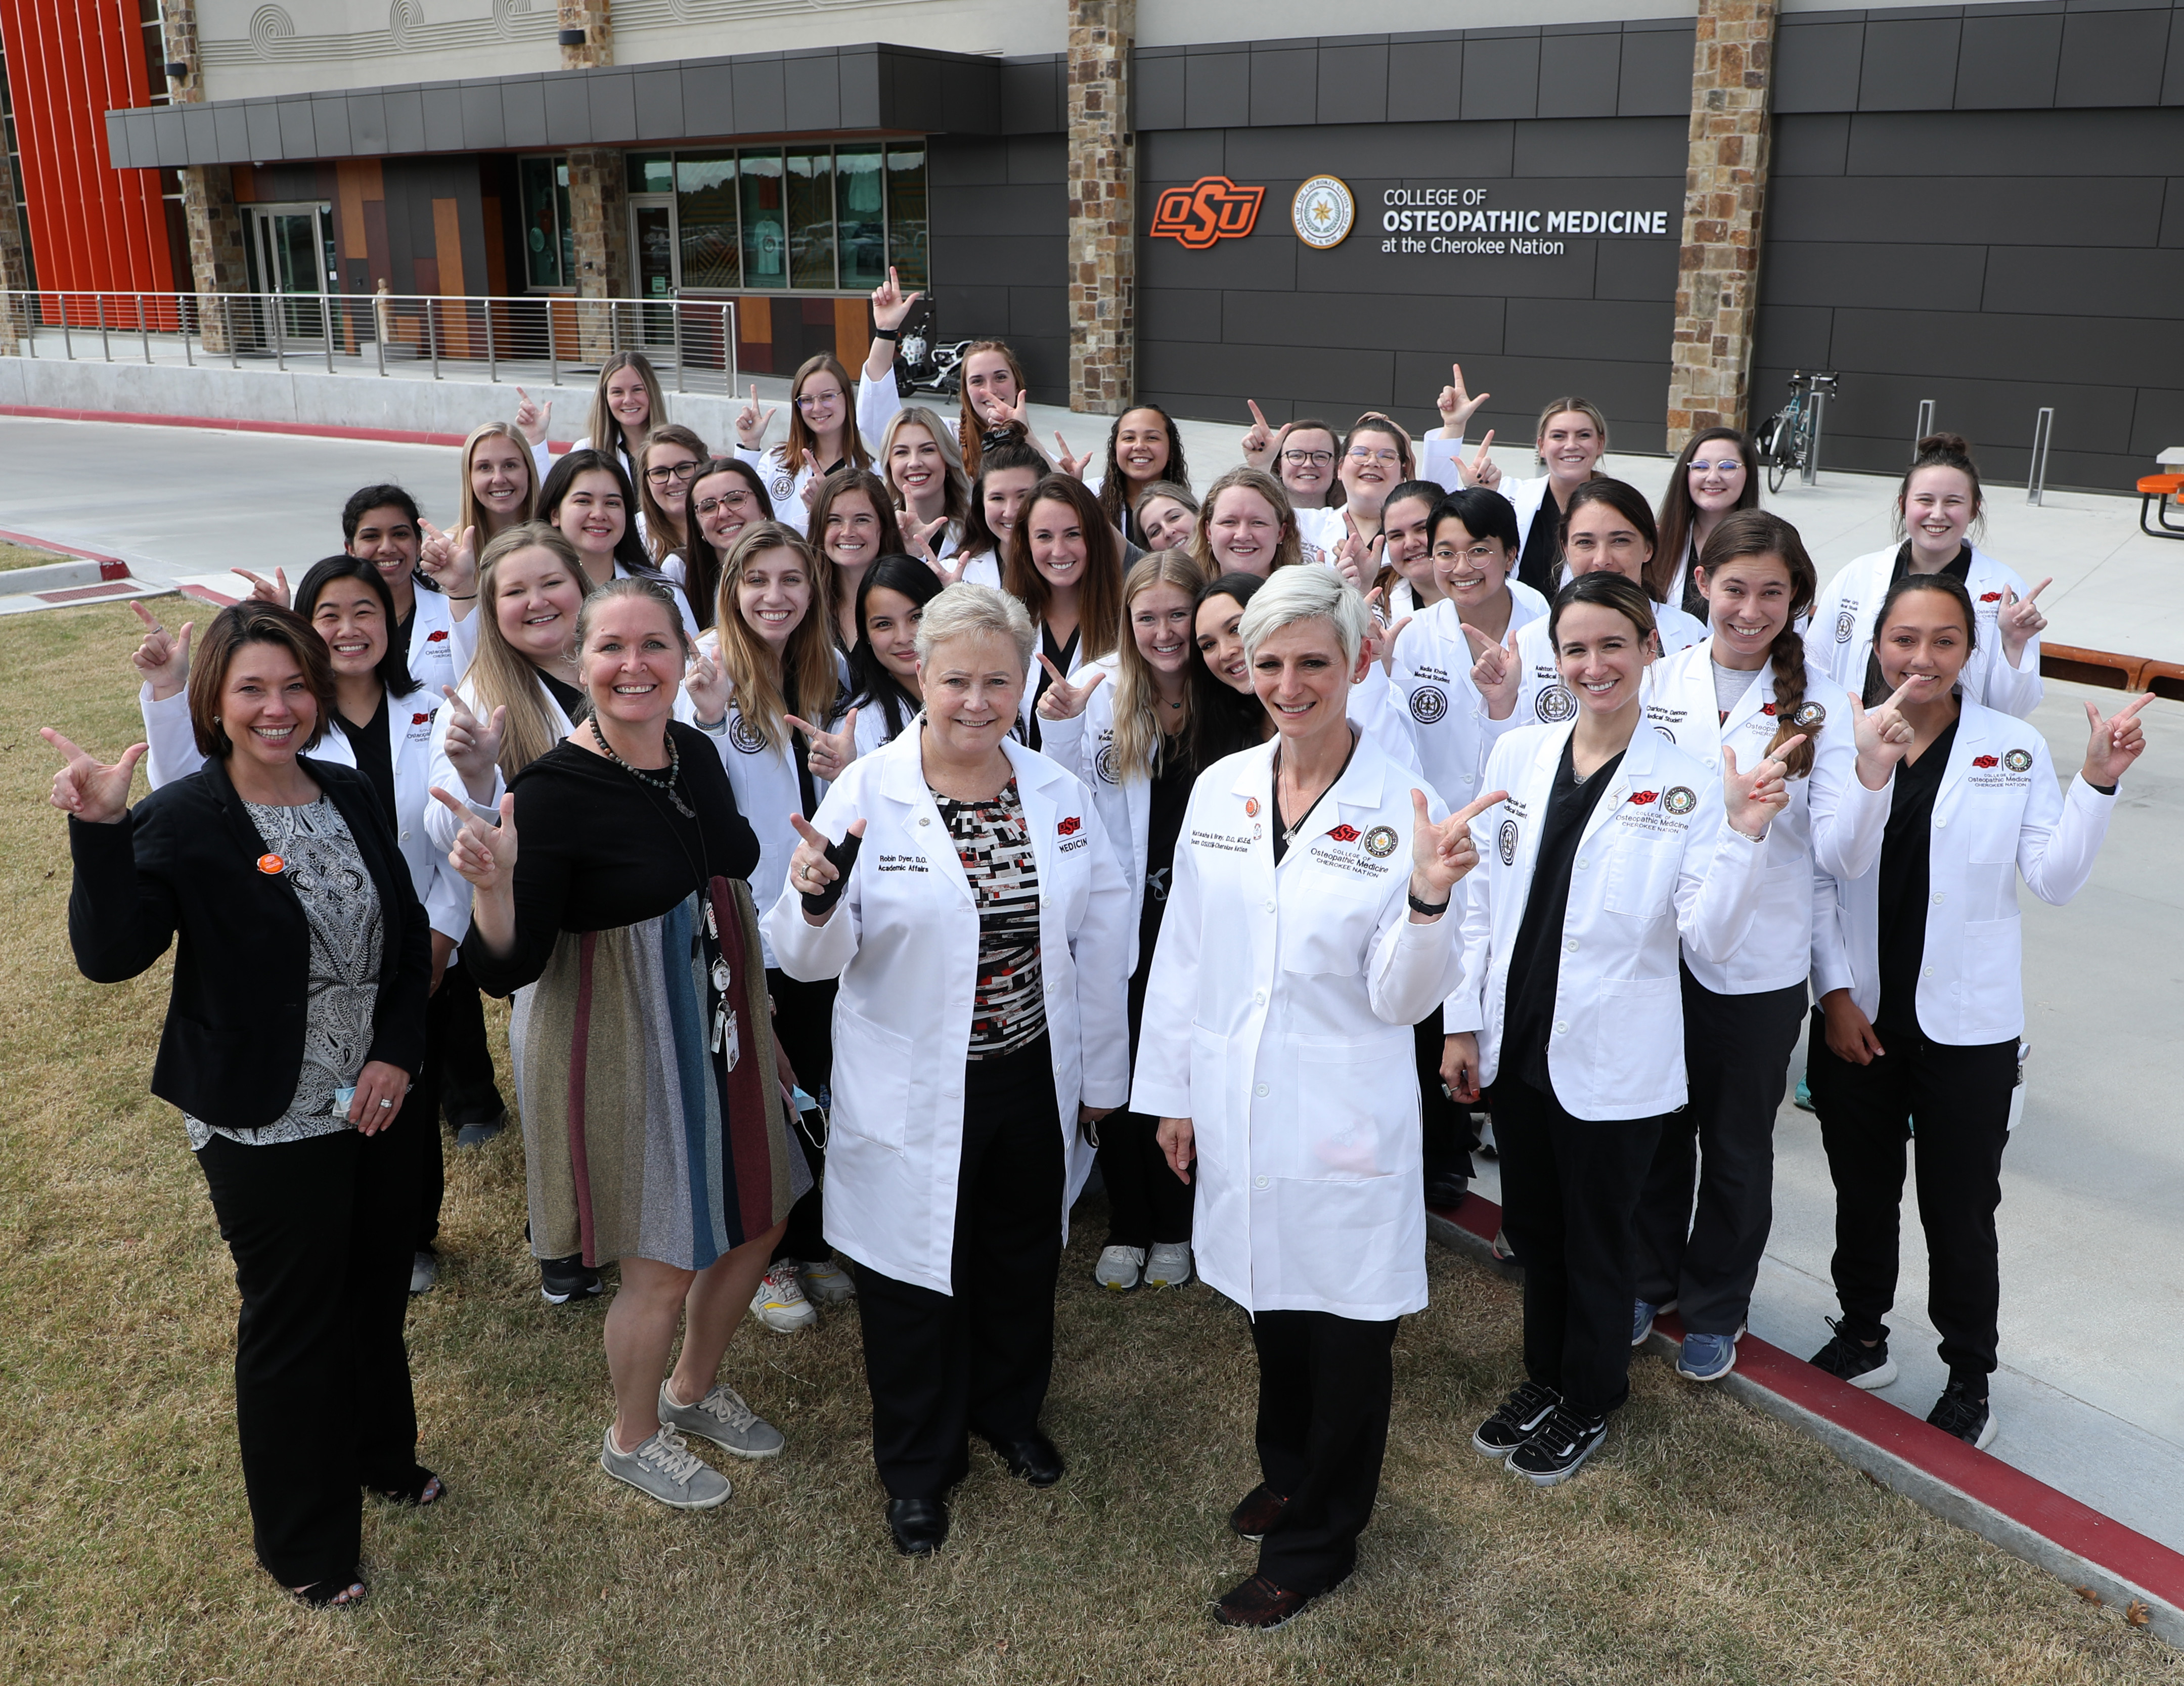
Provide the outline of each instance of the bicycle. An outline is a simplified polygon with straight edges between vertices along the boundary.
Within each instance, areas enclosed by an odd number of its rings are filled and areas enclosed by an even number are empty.
[[[1819,409],[1816,400],[1836,396],[1837,376],[1833,372],[1808,374],[1801,370],[1794,372],[1789,381],[1791,398],[1787,404],[1761,427],[1755,446],[1759,459],[1766,465],[1769,492],[1778,492],[1792,469],[1802,473],[1814,460],[1815,435]]]
[[[936,317],[929,299],[920,299],[903,324],[897,349],[896,374],[898,391],[905,401],[919,391],[928,391],[944,397],[956,397],[960,392],[960,365],[971,341],[941,345],[932,337]]]

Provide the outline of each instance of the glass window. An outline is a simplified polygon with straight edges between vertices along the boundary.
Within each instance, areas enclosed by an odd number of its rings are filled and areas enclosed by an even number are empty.
[[[790,285],[800,289],[826,289],[836,287],[834,177],[832,147],[822,146],[789,148],[786,165]]]
[[[885,280],[886,254],[883,154],[879,147],[842,147],[836,150],[839,284],[844,289],[877,287]]]
[[[887,181],[888,261],[895,267],[903,289],[929,286],[926,153],[922,144],[892,146],[886,153]]]
[[[685,288],[738,288],[742,283],[737,199],[738,172],[735,155],[729,152],[678,154],[676,160],[677,210],[681,251],[682,286]]]
[[[761,289],[785,288],[788,285],[785,210],[783,191],[783,156],[780,152],[745,151],[739,155],[741,223],[744,285]]]
[[[670,154],[626,154],[627,192],[633,193],[671,192],[675,186],[673,168]]]
[[[565,285],[565,276],[574,270],[567,225],[566,165],[554,158],[528,158],[520,160],[519,171],[526,281],[533,287],[557,287]]]

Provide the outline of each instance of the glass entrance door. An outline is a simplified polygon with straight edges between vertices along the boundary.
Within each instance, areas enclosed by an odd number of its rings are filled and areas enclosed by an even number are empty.
[[[672,344],[675,337],[672,308],[652,308],[655,303],[666,307],[679,292],[678,258],[675,200],[671,194],[631,196],[631,241],[636,296],[648,303],[642,311],[642,339],[649,345]]]
[[[277,296],[265,302],[264,331],[270,339],[276,331],[283,341],[320,341],[327,331],[325,298],[332,262],[332,233],[331,207],[322,204],[246,206],[248,219],[247,246],[253,292]]]

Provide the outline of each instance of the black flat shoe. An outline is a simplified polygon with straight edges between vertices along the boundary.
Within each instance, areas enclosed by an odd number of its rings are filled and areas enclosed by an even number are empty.
[[[1430,1209],[1451,1210],[1460,1205],[1468,1190],[1469,1178],[1462,1175],[1440,1174],[1429,1177],[1424,1182],[1424,1204]]]
[[[1232,1529],[1243,1538],[1254,1542],[1261,1541],[1281,1516],[1288,1501],[1285,1497],[1276,1494],[1262,1483],[1253,1489],[1235,1507],[1228,1521]]]
[[[911,1556],[932,1555],[946,1540],[950,1526],[946,1505],[938,1499],[890,1500],[885,1514],[893,1541],[899,1552]]]
[[[1063,1477],[1066,1466],[1061,1454],[1047,1437],[1037,1431],[1017,1441],[991,1441],[994,1450],[1004,1459],[1011,1473],[1036,1488],[1051,1488]]]

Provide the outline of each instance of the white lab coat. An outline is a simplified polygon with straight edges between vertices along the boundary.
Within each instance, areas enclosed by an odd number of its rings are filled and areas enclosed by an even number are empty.
[[[1924,956],[1914,1003],[1919,1029],[1931,1042],[1975,1046],[2018,1038],[2024,1029],[2021,921],[2014,889],[2019,877],[2042,900],[2055,905],[2068,902],[2087,881],[2116,803],[2073,774],[2066,790],[2059,789],[2047,741],[2036,726],[1966,699],[1932,811]],[[1879,867],[1878,854],[1868,871],[1847,881],[1816,871],[1812,987],[1816,999],[1845,988],[1869,1021],[1879,1012]]]
[[[406,659],[410,676],[425,687],[434,706],[444,700],[442,687],[457,684],[466,671],[476,648],[477,604],[472,604],[472,614],[457,620],[450,599],[443,593],[414,584],[414,609]]]
[[[496,765],[491,795],[482,802],[470,796],[461,775],[447,754],[446,740],[454,710],[442,707],[432,723],[430,738],[430,782],[462,800],[488,824],[499,824],[499,802],[507,789],[506,780]],[[461,821],[443,804],[427,796],[423,804],[424,827],[436,846],[443,852],[452,848]],[[569,736],[574,726],[549,689],[541,682],[538,688],[557,743]],[[482,718],[489,716],[491,709],[483,709],[473,682],[467,677],[455,687],[465,707]]]
[[[1577,699],[1561,679],[1552,643],[1548,617],[1543,615],[1522,626],[1518,640],[1518,694],[1510,716],[1502,720],[1485,719],[1484,728],[1490,742],[1520,726],[1539,723],[1557,725],[1574,721],[1578,711]],[[1670,604],[1653,604],[1662,659],[1671,658],[1709,637],[1707,625]]]
[[[786,886],[761,922],[784,971],[802,982],[839,977],[833,1022],[834,1057],[825,1220],[827,1240],[853,1259],[899,1281],[951,1294],[963,1127],[964,1076],[973,1008],[980,924],[970,882],[923,776],[920,735],[908,732],[844,771],[814,816],[816,827],[837,842],[859,817],[867,825],[846,889],[824,926],[809,925],[794,888]],[[1041,982],[1067,1174],[1058,1221],[1066,1238],[1067,1212],[1089,1171],[1094,1153],[1078,1127],[1078,1105],[1111,1108],[1127,1105],[1126,893],[1089,792],[1060,765],[1018,743],[1005,743],[1034,849],[1041,900]]]
[[[2029,639],[2014,669],[2003,658],[1997,619],[2005,593],[2013,590],[2020,599],[2028,593],[2026,581],[2008,567],[1975,547],[1966,583],[1975,609],[1974,645],[1959,682],[1964,698],[2022,719],[2029,717],[2045,693],[2040,670],[2041,640],[2036,634]],[[1874,637],[1874,621],[1892,578],[1897,546],[1852,560],[1821,590],[1810,621],[1816,632],[1808,642],[1836,682],[1852,693],[1863,693]]]
[[[1519,552],[1528,537],[1542,500],[1548,497],[1552,476],[1544,472],[1531,477],[1503,477],[1493,489],[1510,503],[1516,515]],[[1464,449],[1464,441],[1445,439],[1433,433],[1419,442],[1419,478],[1435,481],[1452,492],[1463,484],[1455,464]]]
[[[801,787],[787,729],[780,747],[772,747],[742,716],[732,690],[718,732],[697,722],[711,737],[732,787],[738,810],[751,825],[761,850],[759,862],[748,878],[755,907],[771,907],[786,882],[788,863],[799,840],[789,816],[804,815]],[[762,927],[765,964],[771,968],[779,964]],[[709,631],[703,648],[709,655],[717,653],[717,638]],[[814,777],[815,797],[825,791],[826,783]]]
[[[1396,638],[1393,679],[1404,698],[1411,734],[1424,777],[1452,804],[1462,806],[1476,795],[1493,735],[1487,731],[1485,703],[1470,679],[1475,659],[1454,603],[1445,598],[1415,617]],[[1511,625],[1519,628],[1547,615],[1547,601],[1534,589],[1512,579],[1507,583],[1512,599]]]
[[[1772,819],[1762,849],[1758,904],[1748,937],[1727,960],[1715,960],[1687,949],[1685,963],[1700,985],[1719,994],[1750,994],[1802,983],[1809,973],[1812,933],[1811,878],[1816,860],[1824,871],[1854,879],[1877,860],[1893,793],[1891,784],[1870,791],[1859,781],[1850,698],[1823,671],[1807,663],[1805,701],[1825,711],[1808,732],[1815,751],[1810,775],[1786,781],[1790,803]],[[1649,669],[1644,694],[1644,724],[1701,760],[1716,782],[1721,777],[1723,746],[1734,749],[1740,768],[1747,773],[1760,761],[1779,727],[1772,664],[1762,667],[1721,723],[1713,686],[1712,637]]]
[[[448,860],[448,845],[435,841],[424,822],[424,810],[439,807],[427,794],[432,778],[432,734],[442,698],[421,687],[404,698],[388,695],[387,728],[393,776],[398,843],[431,929],[460,943],[468,932],[471,908],[471,888]],[[147,779],[153,789],[199,771],[207,758],[197,748],[186,690],[165,699],[152,699],[148,682],[140,689],[140,708],[148,746],[145,763]],[[358,764],[343,721],[337,715],[310,755],[328,763],[354,767]]]
[[[1347,766],[1275,867],[1272,743],[1223,759],[1201,774],[1192,792],[1144,1004],[1132,1107],[1145,1116],[1191,1119],[1198,1152],[1192,1244],[1200,1275],[1249,1312],[1303,1309],[1374,1322],[1418,1310],[1427,1304],[1419,1102],[1412,1027],[1459,984],[1457,910],[1430,923],[1412,923],[1408,909],[1413,780],[1363,737]],[[1446,810],[1429,793],[1435,819]]]
[[[801,532],[809,517],[803,494],[814,476],[800,462],[791,464],[786,442],[755,449],[738,444],[734,453],[741,459],[758,468],[764,480],[777,519]],[[878,382],[859,378],[854,398],[854,422],[869,454],[875,454],[887,426],[901,406],[891,369]]]
[[[1723,963],[1745,942],[1759,899],[1763,848],[1725,825],[1721,782],[1696,758],[1641,724],[1583,828],[1573,863],[1546,1062],[1557,1102],[1576,1118],[1602,1121],[1646,1118],[1669,1112],[1687,1103],[1679,970],[1683,952]],[[1478,1032],[1480,1084],[1492,1082],[1500,1069],[1512,951],[1524,915],[1555,772],[1574,726],[1569,723],[1513,731],[1494,746],[1485,776],[1489,788],[1507,790],[1508,800],[1472,821],[1483,864],[1466,882],[1464,988],[1446,1004],[1446,1029]]]

